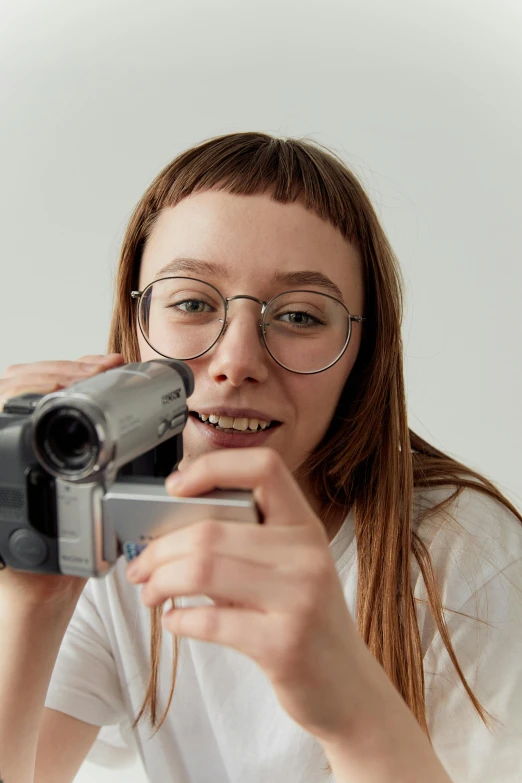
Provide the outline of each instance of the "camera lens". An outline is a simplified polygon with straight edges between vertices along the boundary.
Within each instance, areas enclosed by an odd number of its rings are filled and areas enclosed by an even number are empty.
[[[53,446],[53,451],[66,455],[70,458],[76,459],[84,457],[89,450],[89,434],[87,429],[83,423],[76,420],[69,416],[63,416],[54,421],[51,433]]]
[[[95,464],[99,451],[99,441],[94,426],[88,418],[82,411],[69,407],[51,411],[40,420],[35,434],[40,452],[48,466],[55,471],[68,475],[82,473],[91,466]]]

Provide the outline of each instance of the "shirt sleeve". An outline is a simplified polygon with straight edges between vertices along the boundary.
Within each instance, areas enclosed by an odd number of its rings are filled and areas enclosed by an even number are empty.
[[[126,767],[132,765],[138,753],[126,713],[121,686],[105,627],[95,604],[92,588],[92,580],[88,580],[78,602],[61,644],[45,700],[45,706],[70,715],[75,718],[102,727],[85,760],[108,767]]]
[[[434,750],[454,783],[520,783],[522,766],[522,525],[509,511],[499,509],[499,503],[480,500],[470,504],[465,500],[457,517],[466,535],[453,539],[443,536],[435,553],[435,565],[443,556],[447,572],[442,591],[443,606],[453,609],[444,614],[457,660],[471,689],[481,704],[493,717],[487,729],[465,690],[438,632],[434,634],[425,653],[424,664],[427,719]]]

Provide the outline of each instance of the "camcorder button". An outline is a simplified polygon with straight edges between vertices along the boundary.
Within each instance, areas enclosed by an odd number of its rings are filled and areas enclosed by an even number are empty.
[[[3,408],[3,412],[7,414],[24,415],[32,415],[37,404],[43,396],[42,394],[32,393],[25,393],[7,400],[4,404]]]
[[[23,566],[34,567],[41,565],[46,560],[48,553],[46,541],[37,534],[30,530],[24,529],[19,529],[12,534],[9,539],[9,549],[14,558]]]

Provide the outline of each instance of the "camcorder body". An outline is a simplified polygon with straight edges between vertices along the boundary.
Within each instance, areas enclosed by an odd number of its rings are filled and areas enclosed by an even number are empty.
[[[24,394],[7,401],[0,416],[0,566],[28,572],[75,575],[86,578],[105,576],[123,553],[129,560],[153,539],[181,526],[209,518],[258,524],[263,521],[250,491],[218,489],[197,498],[176,498],[167,494],[164,479],[178,467],[183,455],[182,433],[188,417],[187,398],[192,394],[194,382],[191,369],[182,361],[159,359],[123,365],[47,395]]]

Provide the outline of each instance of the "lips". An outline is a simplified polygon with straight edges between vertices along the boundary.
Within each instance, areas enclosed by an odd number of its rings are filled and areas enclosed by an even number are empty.
[[[191,409],[189,412],[194,415],[201,414],[210,416],[210,415],[214,414],[218,416],[225,416],[233,418],[243,418],[256,419],[279,424],[281,421],[271,414],[258,409],[248,408],[216,407],[207,407],[209,406],[196,409]]]
[[[263,431],[278,426],[281,422],[268,414],[257,409],[245,408],[218,408],[207,411],[191,411],[191,416],[201,422],[214,429],[235,433],[241,432],[247,434],[255,433],[259,431]]]
[[[218,429],[245,432],[255,432],[259,430],[264,430],[271,426],[271,422],[262,420],[255,418],[235,418],[224,416],[196,414],[197,418],[203,422]]]
[[[208,442],[213,448],[240,448],[262,446],[270,440],[281,425],[274,422],[264,430],[260,429],[256,431],[240,431],[228,429],[222,429],[203,421],[195,411],[190,411],[190,420],[202,438]],[[246,409],[250,412],[253,409]],[[233,409],[235,414],[237,409]]]

